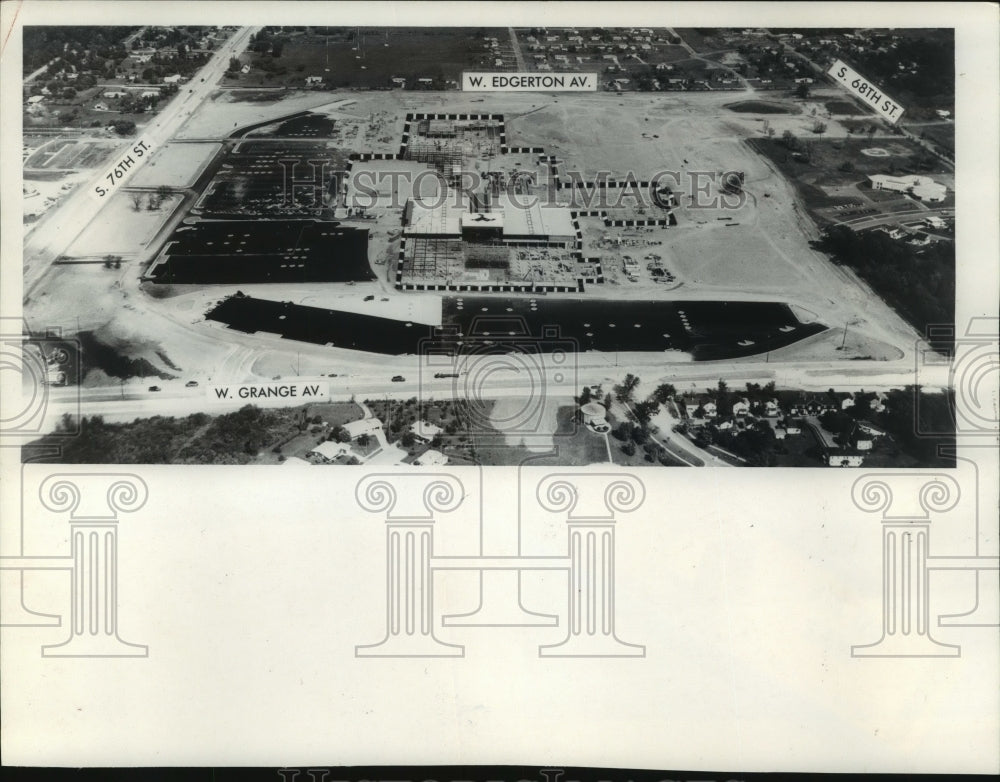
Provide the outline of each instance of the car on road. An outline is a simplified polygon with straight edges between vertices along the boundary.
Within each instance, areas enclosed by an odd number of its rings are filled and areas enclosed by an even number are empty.
[[[155,385],[148,387],[148,391],[153,392],[158,392],[162,389],[158,386]]]
[[[405,382],[405,377],[404,377],[400,375],[397,375],[392,378],[392,382]]]
[[[198,381],[193,380],[189,380],[185,385],[186,388],[194,388],[199,386]]]

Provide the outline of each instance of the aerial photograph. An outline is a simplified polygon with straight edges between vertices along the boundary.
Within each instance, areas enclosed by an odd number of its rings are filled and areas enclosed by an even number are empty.
[[[63,463],[338,465],[615,465],[627,467],[949,467],[955,424],[946,366],[955,335],[955,45],[953,29],[841,28],[27,26],[23,33],[23,340],[45,392],[36,434],[22,443],[22,461]]]

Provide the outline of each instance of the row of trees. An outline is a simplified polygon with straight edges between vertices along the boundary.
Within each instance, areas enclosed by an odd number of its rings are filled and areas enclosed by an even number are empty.
[[[146,195],[147,211],[157,211],[161,206],[163,201],[171,196],[172,191],[169,187],[161,185],[153,192]],[[131,192],[130,199],[133,207],[133,211],[141,211],[144,196],[144,192]]]
[[[27,75],[42,66],[51,63],[48,71],[53,72],[70,65],[80,70],[102,71],[108,60],[119,61],[128,56],[123,43],[125,38],[139,28],[133,27],[31,25],[23,28],[23,73]]]
[[[857,232],[846,226],[833,226],[826,231],[817,247],[831,256],[834,262],[854,269],[883,298],[923,335],[931,325],[953,324],[955,308],[955,247],[952,241],[935,241],[924,247],[915,247],[879,231]]]
[[[68,415],[61,420],[55,432],[31,445],[44,445],[49,441],[61,447],[48,449],[50,454],[43,461],[82,464],[171,464],[244,464],[250,462],[264,449],[295,434],[301,428],[293,411],[281,410],[263,410],[252,405],[248,405],[238,411],[213,417],[200,413],[184,417],[156,416],[127,423],[108,423],[100,416],[83,416],[78,423]],[[78,436],[65,436],[78,431]]]

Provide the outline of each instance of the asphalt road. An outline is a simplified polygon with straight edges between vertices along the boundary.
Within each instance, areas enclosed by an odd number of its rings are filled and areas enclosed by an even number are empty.
[[[92,388],[49,388],[46,420],[53,424],[65,413],[104,416],[107,421],[126,421],[154,415],[183,416],[199,412],[212,413],[230,412],[252,402],[260,406],[296,406],[303,403],[301,398],[291,403],[284,399],[252,400],[237,397],[219,401],[212,392],[212,382],[188,389],[183,378],[175,380],[134,379],[120,386]],[[733,364],[696,363],[672,366],[667,370],[651,367],[643,373],[641,389],[650,390],[661,382],[672,382],[681,393],[713,386],[722,378],[735,388],[747,382],[765,384],[774,380],[778,387],[820,392],[832,388],[836,390],[887,390],[915,383],[914,367],[896,367],[863,371],[842,362],[819,362],[808,365],[781,365],[758,362]],[[388,371],[369,370],[334,378],[322,376],[283,377],[281,381],[320,383],[334,400],[375,398],[406,399],[422,394],[431,399],[465,398],[468,379],[435,378],[405,370],[406,382],[392,382]],[[529,398],[540,393],[570,401],[583,385],[602,384],[608,389],[621,378],[624,371],[609,367],[603,357],[587,354],[575,372],[575,381],[554,390],[546,385],[544,393],[536,377],[493,374],[490,378],[488,399],[511,397]],[[920,368],[919,382],[930,389],[949,386],[948,366],[936,365]],[[148,390],[155,385],[160,391]]]

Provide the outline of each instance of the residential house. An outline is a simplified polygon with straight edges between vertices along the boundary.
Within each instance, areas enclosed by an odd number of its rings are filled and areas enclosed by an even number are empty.
[[[350,446],[345,443],[341,443],[333,441],[324,441],[308,452],[307,456],[312,457],[321,463],[326,464],[332,463],[340,457],[344,457],[348,455],[350,451]]]
[[[350,422],[342,426],[353,440],[363,435],[373,435],[381,430],[382,424],[380,419],[372,417]]]
[[[439,451],[431,449],[425,452],[419,456],[419,458],[413,461],[413,465],[418,466],[439,466],[448,464],[448,457]]]
[[[884,392],[877,392],[875,396],[871,399],[869,404],[871,409],[877,412],[885,412],[886,408],[885,402],[887,401],[888,397]]]
[[[793,435],[800,434],[802,430],[802,423],[801,419],[795,418],[786,418],[783,423],[783,427],[788,434]]]
[[[443,432],[442,428],[438,426],[422,420],[414,423],[411,427],[411,432],[418,438],[424,441],[430,441],[437,435]]]
[[[814,397],[805,402],[796,403],[791,406],[790,413],[796,416],[818,416],[836,409],[831,403],[820,400]]]
[[[879,428],[865,421],[857,421],[857,427],[858,431],[872,439],[877,439],[886,436],[885,432]]]

